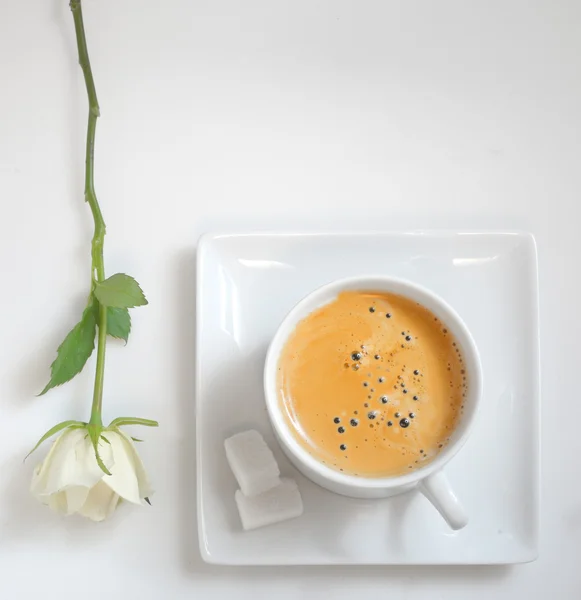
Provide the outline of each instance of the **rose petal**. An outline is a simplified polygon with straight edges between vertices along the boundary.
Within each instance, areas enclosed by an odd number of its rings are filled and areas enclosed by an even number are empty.
[[[49,506],[52,510],[60,514],[67,514],[67,504],[66,497],[64,491],[50,496],[45,496],[43,502]]]
[[[120,430],[119,432],[125,442],[128,449],[128,454],[132,461],[139,487],[139,495],[141,499],[148,498],[152,496],[154,492],[142,461],[132,440],[126,433]]]
[[[114,460],[114,464],[111,470],[111,476],[105,476],[102,481],[110,487],[113,491],[124,499],[135,504],[142,504],[139,492],[139,485],[135,469],[133,457],[131,451],[123,437],[114,431],[108,431],[105,434],[111,445]]]
[[[64,493],[66,497],[67,510],[65,514],[69,515],[78,512],[85,503],[90,490],[86,487],[80,486],[67,487]]]
[[[85,502],[78,512],[82,515],[94,521],[102,521],[112,514],[116,508],[119,502],[119,496],[110,489],[103,481],[99,481],[89,492]]]
[[[89,488],[93,487],[104,475],[96,461],[94,449],[86,429],[68,429],[56,440],[33,480],[31,491],[37,495],[47,495],[73,487],[79,486]],[[102,440],[99,444],[99,453],[105,465],[110,470],[113,464],[113,457],[110,445]]]
[[[60,445],[62,445],[68,438],[67,434],[69,430],[66,430],[63,434],[59,435],[56,440],[52,444],[44,460],[35,466],[33,473],[30,490],[37,497],[44,492],[44,487],[47,474],[53,456],[56,452]]]

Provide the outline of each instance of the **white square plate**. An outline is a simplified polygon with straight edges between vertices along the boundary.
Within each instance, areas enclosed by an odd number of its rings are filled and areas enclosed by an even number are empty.
[[[537,262],[534,238],[524,233],[414,232],[408,233],[205,235],[199,243],[197,281],[197,467],[199,539],[202,556],[207,562],[234,565],[379,564],[494,564],[527,562],[537,557],[539,498],[539,355]],[[458,311],[472,332],[481,353],[484,376],[484,398],[472,437],[446,471],[470,516],[470,524],[461,532],[452,532],[430,504],[414,492],[386,500],[356,500],[335,495],[306,480],[287,461],[274,440],[263,400],[262,373],[266,349],[279,323],[296,302],[317,287],[332,280],[362,274],[383,274],[406,278],[434,290]],[[275,453],[283,475],[296,478],[303,496],[305,512],[301,518],[246,533],[242,530],[234,500],[236,484],[226,462],[223,439],[248,427],[260,430]]]

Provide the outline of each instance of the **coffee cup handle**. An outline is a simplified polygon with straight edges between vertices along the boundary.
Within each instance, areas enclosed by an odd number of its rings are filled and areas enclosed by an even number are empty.
[[[419,489],[422,493],[438,511],[453,530],[459,530],[466,526],[468,522],[468,517],[463,507],[452,489],[444,472],[440,470],[422,480],[419,484]]]

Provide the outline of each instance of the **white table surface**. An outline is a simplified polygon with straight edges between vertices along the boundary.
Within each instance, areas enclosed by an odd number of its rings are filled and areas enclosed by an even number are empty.
[[[581,255],[578,197],[581,186],[581,3],[574,1],[312,1],[86,0],[85,21],[102,114],[97,133],[96,187],[108,227],[106,265],[108,272],[128,271],[142,283],[151,305],[134,311],[134,331],[127,347],[110,343],[105,388],[106,418],[127,414],[160,419],[160,430],[147,430],[141,450],[157,487],[152,508],[120,510],[110,521],[95,525],[76,518],[60,519],[36,503],[26,490],[35,460],[23,464],[22,457],[44,431],[61,419],[88,419],[93,361],[79,379],[38,399],[57,345],[79,315],[87,291],[92,223],[82,192],[86,99],[66,0],[5,1],[0,4],[0,310],[0,598],[153,598],[361,598],[367,592],[412,600],[508,598],[573,599],[581,597],[581,485],[576,460],[581,450],[577,372],[581,332],[579,266]],[[197,237],[207,230],[322,229],[399,229],[428,227],[526,229],[536,234],[540,257],[543,393],[543,485],[541,555],[536,563],[512,568],[220,568],[204,565],[197,550],[193,421],[194,260]]]

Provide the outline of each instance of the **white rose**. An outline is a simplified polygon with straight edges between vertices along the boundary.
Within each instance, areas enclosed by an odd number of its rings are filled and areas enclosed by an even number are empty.
[[[77,513],[94,521],[102,521],[114,512],[121,499],[136,504],[141,504],[153,494],[142,462],[130,437],[120,430],[103,430],[98,447],[100,458],[111,475],[104,474],[97,462],[93,445],[85,427],[67,428],[54,442],[44,461],[35,468],[31,485],[31,491],[40,501],[59,513],[67,515]]]

